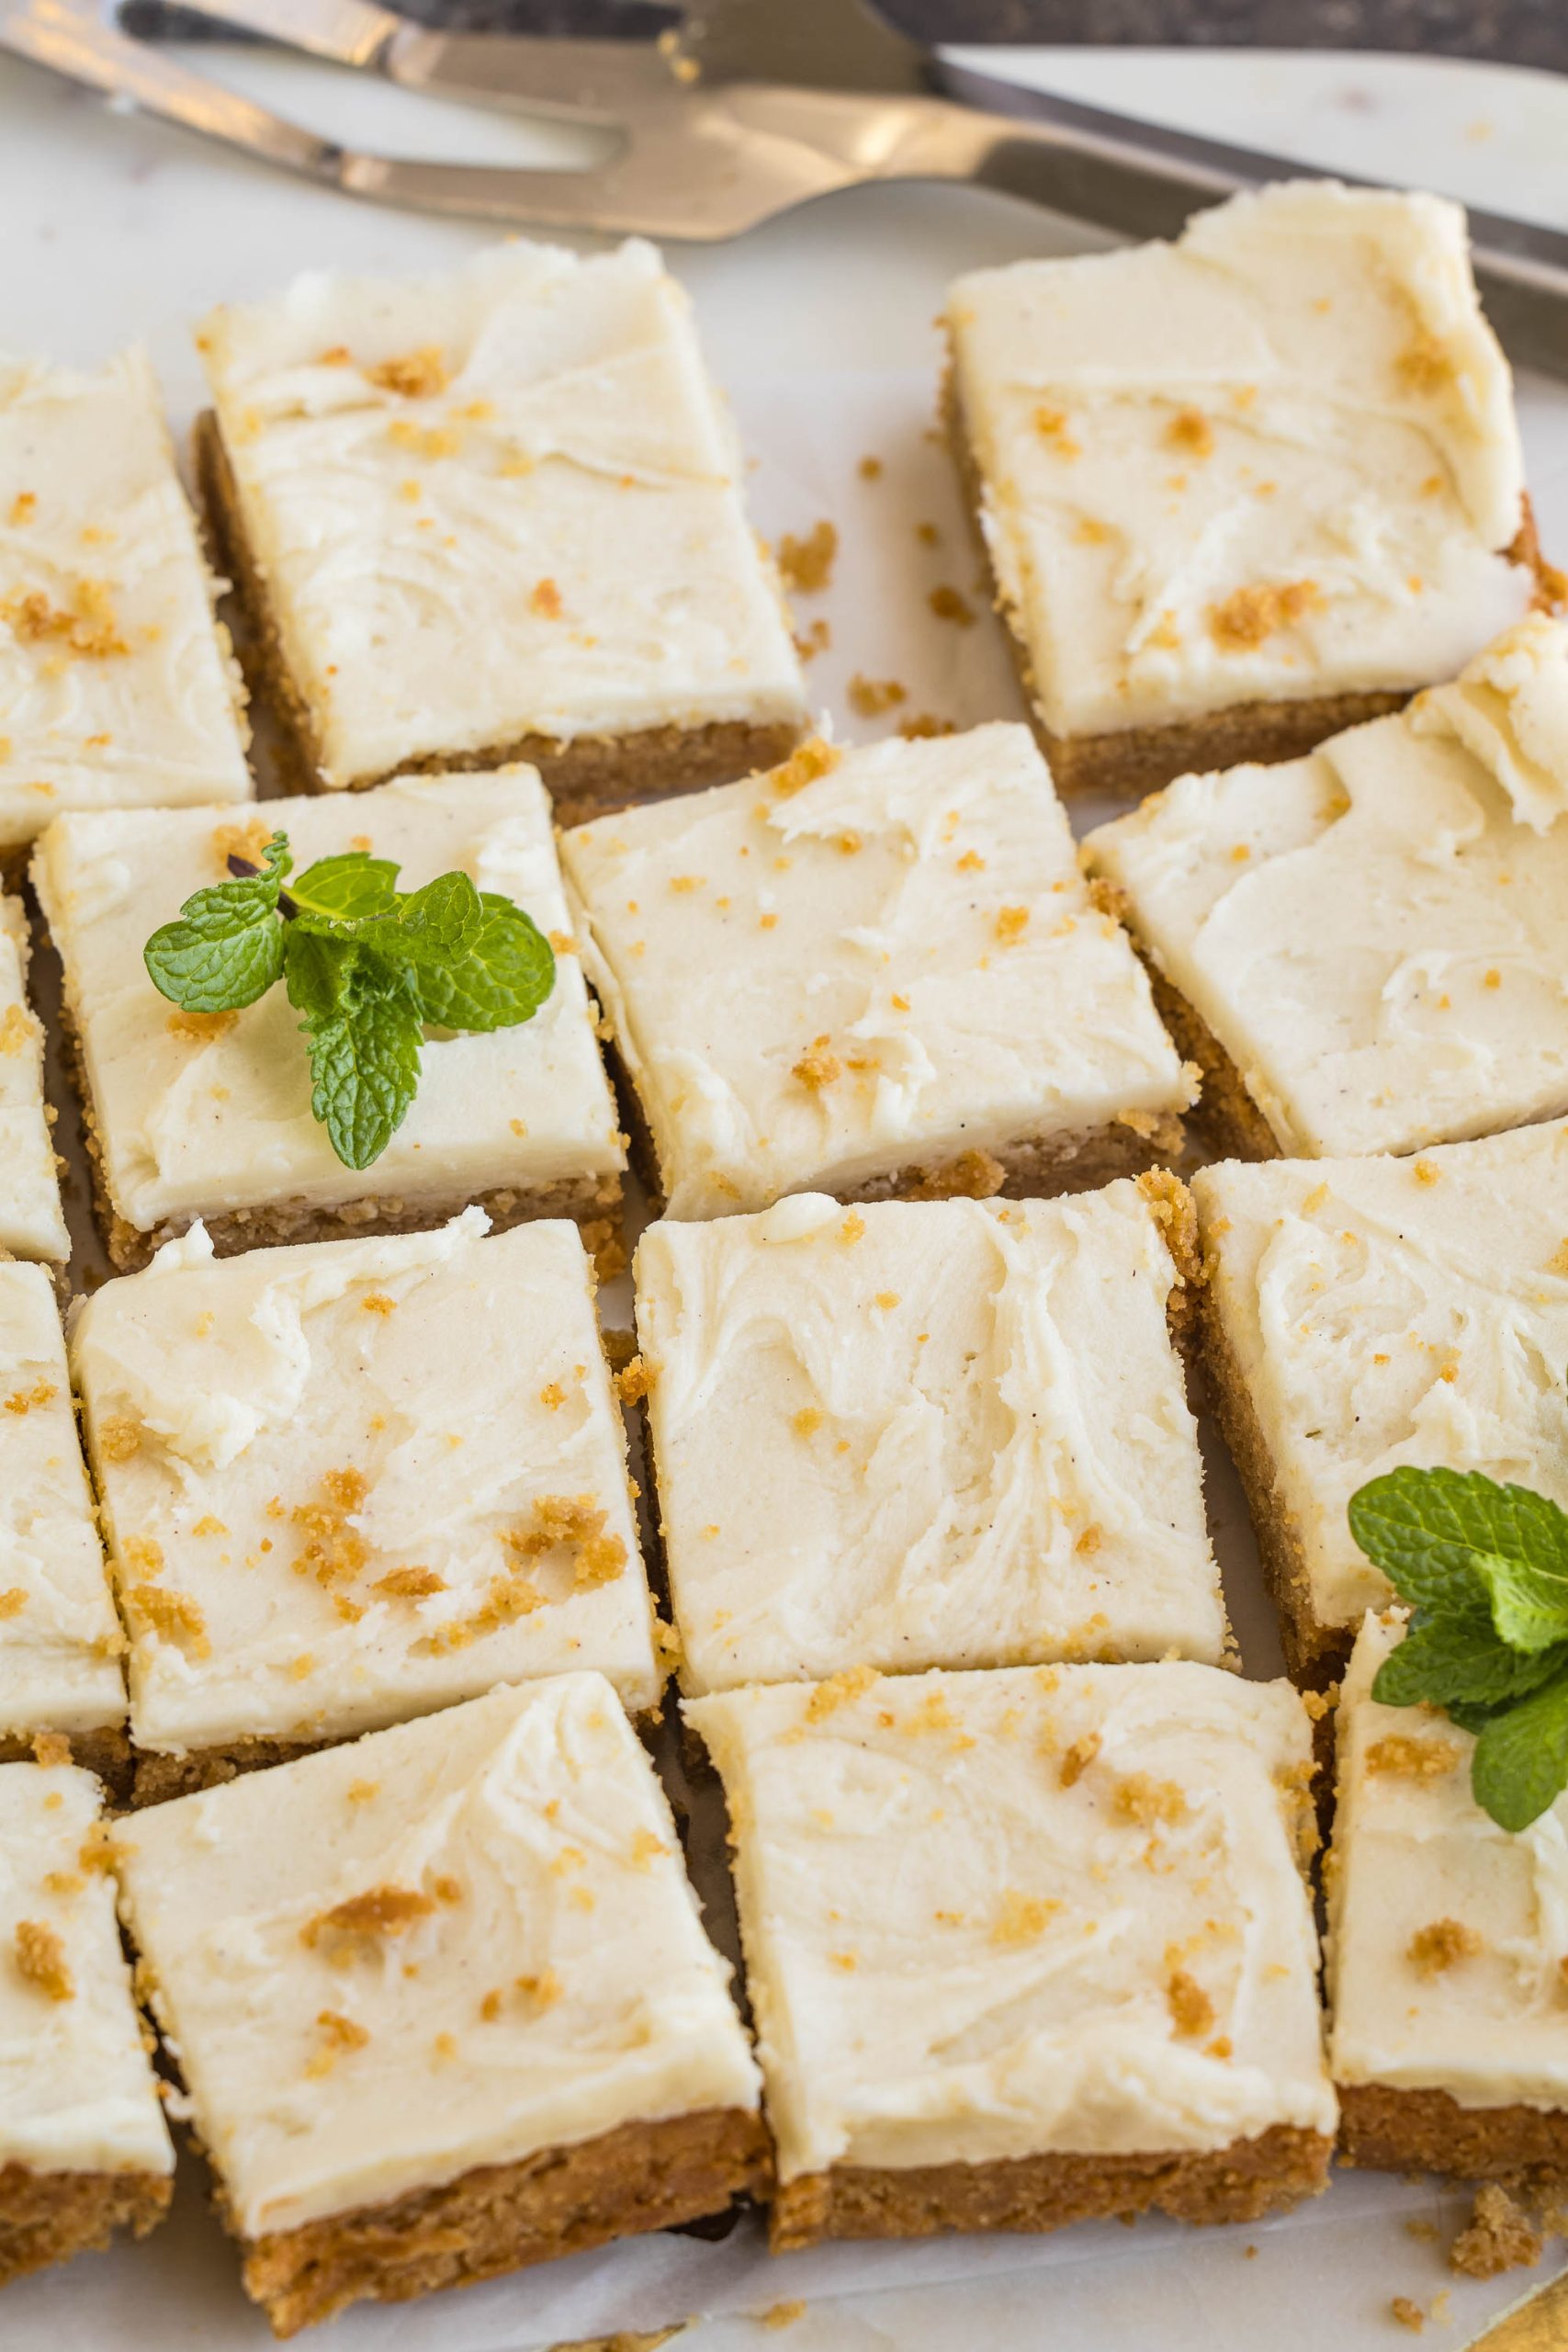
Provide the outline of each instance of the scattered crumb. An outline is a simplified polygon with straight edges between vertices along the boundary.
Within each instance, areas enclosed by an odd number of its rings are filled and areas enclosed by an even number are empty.
[[[799,594],[817,594],[828,588],[838,549],[838,534],[833,523],[825,519],[818,521],[804,539],[786,533],[780,537],[777,554],[778,567],[787,584]]]
[[[1191,408],[1184,408],[1171,420],[1165,436],[1168,446],[1196,458],[1205,458],[1212,454],[1214,444],[1212,427],[1201,412]]]
[[[833,771],[839,764],[842,755],[840,750],[815,735],[799,746],[784,763],[768,773],[765,781],[773,793],[781,797],[788,797]]]
[[[795,2299],[777,2302],[761,2314],[760,2324],[765,2330],[781,2331],[795,2324],[805,2315],[807,2306],[803,2300]]]
[[[300,1941],[312,1949],[324,1934],[336,1936],[394,1937],[401,1935],[419,1919],[430,1915],[436,1908],[433,1898],[420,1891],[391,1885],[379,1885],[351,1897],[309,1921],[300,1931]]]
[[[1415,2333],[1420,2333],[1425,2325],[1425,2314],[1419,2306],[1408,2297],[1398,2295],[1392,2298],[1389,2308],[1391,2317],[1399,2324]]]
[[[843,1076],[843,1063],[829,1048],[829,1035],[824,1034],[816,1038],[793,1067],[791,1074],[802,1085],[814,1092],[823,1091]]]
[[[1194,2039],[1209,2031],[1215,2020],[1215,2011],[1210,1996],[1186,1971],[1173,1967],[1167,1979],[1166,1996],[1175,2030],[1179,2036]]]
[[[927,740],[951,736],[958,731],[955,721],[927,712],[913,715],[898,722],[897,731],[900,738],[907,741]]]
[[[367,379],[376,386],[410,399],[432,397],[446,389],[449,377],[438,346],[428,345],[369,367],[364,370]]]
[[[1100,1751],[1101,1738],[1098,1733],[1089,1733],[1074,1742],[1063,1757],[1058,1774],[1059,1784],[1064,1787],[1074,1786]]]
[[[1209,622],[1211,636],[1223,651],[1252,650],[1280,628],[1293,623],[1321,602],[1321,593],[1311,580],[1284,583],[1257,584],[1239,588],[1222,603],[1210,608]]]
[[[1483,1939],[1476,1930],[1449,1917],[1419,1928],[1412,1938],[1406,1952],[1407,1959],[1420,1976],[1430,1979],[1443,1973],[1461,1961],[1477,1955],[1483,1948]]]
[[[813,1688],[807,1701],[803,1720],[811,1724],[822,1721],[842,1705],[861,1696],[874,1686],[879,1679],[874,1669],[863,1665],[826,1679]]]
[[[1529,2214],[1502,2186],[1490,2182],[1477,2189],[1470,2222],[1455,2240],[1449,2253],[1450,2268],[1464,2276],[1490,2278],[1512,2267],[1536,2266],[1543,2250],[1544,2239]]]
[[[976,618],[974,607],[959,590],[950,584],[943,583],[932,589],[927,599],[930,609],[936,617],[965,628],[973,625]]]
[[[874,481],[882,477],[884,470],[883,461],[874,454],[861,458],[857,469],[860,479],[868,481]]]
[[[49,1924],[23,1919],[16,1925],[14,1951],[17,1973],[56,2003],[73,1999],[75,1988],[60,1936]]]
[[[1186,1818],[1189,1809],[1183,1790],[1172,1781],[1157,1781],[1145,1773],[1133,1773],[1122,1780],[1116,1788],[1115,1811],[1125,1819],[1145,1826],[1156,1822],[1175,1823]]]
[[[897,680],[874,680],[857,672],[849,682],[847,693],[851,706],[857,715],[865,718],[876,717],[907,701],[907,689]]]
[[[991,1930],[990,1941],[1001,1948],[1015,1947],[1036,1940],[1044,1931],[1054,1915],[1061,1909],[1061,1903],[1049,1899],[1026,1896],[1017,1890],[1009,1888],[1004,1894]]]
[[[1366,1762],[1369,1772],[1422,1779],[1437,1778],[1451,1770],[1460,1759],[1460,1748],[1452,1742],[1439,1738],[1424,1738],[1395,1733],[1374,1742],[1367,1752]]]
[[[35,1733],[30,1743],[34,1760],[44,1769],[56,1769],[67,1766],[73,1761],[69,1739],[66,1735],[52,1731]]]
[[[652,1385],[651,1376],[641,1354],[634,1354],[615,1377],[617,1393],[623,1404],[633,1404],[647,1396]]]

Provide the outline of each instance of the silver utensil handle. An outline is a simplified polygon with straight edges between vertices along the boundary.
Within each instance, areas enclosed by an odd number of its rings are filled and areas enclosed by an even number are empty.
[[[377,68],[400,32],[418,29],[412,19],[375,6],[368,0],[178,0],[183,12],[201,17],[213,25],[246,31],[310,55],[356,68]]]
[[[962,175],[1135,238],[1175,236],[1192,210],[1279,177],[1339,177],[1359,186],[1378,184],[1096,109],[940,62],[941,84],[959,119],[951,127],[967,164]],[[1568,234],[1472,209],[1469,214],[1475,274],[1490,319],[1513,356],[1568,376]]]

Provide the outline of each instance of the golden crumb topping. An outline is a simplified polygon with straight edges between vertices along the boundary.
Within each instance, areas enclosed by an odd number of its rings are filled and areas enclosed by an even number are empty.
[[[300,1931],[300,1941],[311,1949],[323,1938],[397,1938],[436,1909],[434,1899],[422,1891],[383,1883],[350,1897],[310,1920]]]
[[[324,1587],[354,1577],[369,1560],[369,1545],[350,1522],[351,1515],[362,1506],[368,1491],[368,1482],[363,1473],[353,1468],[326,1471],[321,1482],[320,1499],[295,1506],[288,1514],[292,1524],[302,1530],[305,1537],[292,1565],[297,1575],[310,1575]]]
[[[15,1961],[17,1973],[56,2003],[73,1998],[75,1988],[59,1933],[47,1923],[21,1919],[15,1931]]]
[[[190,1596],[144,1582],[127,1588],[124,1597],[133,1630],[178,1647],[194,1659],[211,1656],[204,1614],[198,1603]]]
[[[19,1055],[37,1035],[37,1026],[21,1003],[12,1002],[0,1020],[0,1055],[8,1057]]]
[[[12,1392],[4,1398],[4,1411],[18,1417],[26,1416],[32,1408],[45,1406],[53,1400],[57,1393],[55,1385],[40,1376],[29,1385]]]
[[[85,580],[74,582],[68,604],[55,606],[40,590],[0,603],[0,620],[8,625],[18,644],[51,644],[61,652],[101,660],[128,653],[130,648],[119,630],[108,585],[101,581]]]
[[[808,1695],[802,1718],[806,1723],[818,1723],[825,1720],[842,1706],[862,1696],[877,1683],[879,1678],[874,1668],[863,1665],[841,1671],[818,1683]]]
[[[1100,1733],[1090,1732],[1073,1742],[1063,1757],[1058,1771],[1058,1783],[1065,1788],[1075,1786],[1099,1754],[1102,1744]]]
[[[1156,1781],[1151,1776],[1141,1772],[1131,1774],[1120,1781],[1115,1792],[1114,1809],[1121,1817],[1140,1826],[1178,1823],[1188,1816],[1189,1807],[1185,1792],[1176,1782]]]
[[[1010,1888],[1003,1893],[990,1932],[990,1942],[999,1948],[1014,1948],[1035,1941],[1043,1934],[1053,1917],[1062,1909],[1061,1903],[1053,1899],[1027,1896],[1019,1890]]]
[[[1307,580],[1286,583],[1261,583],[1240,587],[1221,604],[1209,608],[1209,630],[1216,645],[1224,651],[1253,650],[1281,628],[1292,625],[1322,602],[1321,593],[1314,582]]]
[[[1170,1968],[1166,1980],[1166,1998],[1175,2031],[1181,2038],[1195,2039],[1210,2031],[1215,2021],[1216,2013],[1211,1997],[1189,1973],[1178,1966]]]
[[[371,1589],[390,1598],[421,1599],[446,1589],[446,1580],[433,1569],[423,1566],[407,1566],[391,1570],[376,1580]]]
[[[838,1081],[844,1075],[844,1065],[838,1056],[831,1051],[829,1035],[825,1033],[815,1039],[793,1066],[791,1075],[810,1091],[820,1091]]]
[[[1194,458],[1206,458],[1212,454],[1214,445],[1213,433],[1207,418],[1197,409],[1184,408],[1172,418],[1165,435],[1168,446]]]
[[[141,1425],[134,1418],[124,1414],[112,1414],[105,1417],[97,1426],[98,1451],[106,1461],[118,1463],[131,1459],[140,1449],[141,1433]]]
[[[1476,1930],[1450,1917],[1444,1917],[1417,1929],[1407,1947],[1406,1957],[1417,1974],[1427,1979],[1436,1977],[1465,1959],[1478,1955],[1483,1948],[1483,1939]]]
[[[201,1044],[209,1043],[220,1037],[236,1025],[238,1012],[231,1009],[208,1012],[181,1010],[173,1011],[165,1019],[165,1029],[169,1035],[182,1041]]]
[[[1460,1759],[1461,1750],[1455,1743],[1439,1737],[1426,1738],[1404,1734],[1390,1734],[1372,1743],[1367,1751],[1366,1764],[1369,1773],[1426,1780],[1438,1778],[1452,1770]]]
[[[450,379],[439,346],[426,345],[366,368],[363,372],[371,384],[407,399],[432,398],[445,390]]]
[[[818,737],[811,737],[799,746],[786,761],[766,774],[764,781],[776,797],[788,797],[829,774],[840,764],[842,755],[840,750]]]
[[[652,1376],[641,1354],[634,1354],[615,1376],[616,1390],[622,1403],[629,1405],[639,1401],[648,1396],[652,1386]]]

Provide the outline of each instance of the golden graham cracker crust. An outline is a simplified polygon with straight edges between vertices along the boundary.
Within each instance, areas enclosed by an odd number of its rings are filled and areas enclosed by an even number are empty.
[[[354,777],[349,789],[358,791],[386,781],[393,775],[485,770],[525,762],[539,769],[562,824],[578,824],[622,808],[728,781],[781,763],[799,741],[801,729],[793,722],[720,721],[691,729],[668,725],[616,737],[581,737],[567,741],[530,733],[473,752],[410,758],[384,773]],[[197,482],[219,570],[232,582],[245,624],[233,634],[251,695],[276,715],[294,768],[288,789],[314,793],[321,790],[320,750],[310,713],[288,667],[270,609],[264,574],[251,553],[232,475],[214,413],[206,412],[194,427],[193,453]]]
[[[1067,738],[1052,733],[1039,715],[1036,685],[1018,612],[998,579],[980,523],[984,488],[963,414],[955,368],[949,360],[942,394],[942,417],[964,496],[992,586],[994,605],[1007,626],[1010,648],[1032,725],[1061,796],[1092,793],[1137,799],[1186,773],[1217,770],[1251,763],[1274,763],[1303,756],[1332,734],[1402,708],[1415,691],[1346,692],[1298,699],[1242,701],[1190,720]],[[1525,496],[1518,532],[1505,554],[1534,576],[1533,610],[1560,610],[1568,589],[1562,575],[1542,557],[1529,499]]]
[[[1346,2165],[1399,2171],[1427,2171],[1465,2180],[1495,2180],[1536,2195],[1560,2194],[1568,2183],[1568,2109],[1542,2109],[1518,2103],[1482,2108],[1463,2107],[1444,2091],[1366,2084],[1337,2086],[1342,2110],[1338,2158]]]
[[[1332,2140],[1301,2127],[1279,2126],[1218,2151],[1098,2156],[1059,2153],[973,2164],[954,2163],[909,2168],[837,2166],[780,2185],[772,2209],[770,2244],[774,2254],[795,2250],[831,2238],[901,2238],[953,2232],[1040,2232],[1090,2219],[1128,2216],[1155,2210],[1192,2223],[1253,2221],[1320,2193],[1326,2187]]]
[[[107,2248],[117,2229],[130,2228],[137,2237],[147,2235],[165,2215],[173,2194],[173,2176],[132,2171],[36,2171],[24,2164],[0,2164],[0,2288],[46,2267],[82,2253]]]
[[[728,2108],[623,2125],[584,2143],[542,2150],[515,2163],[472,2168],[448,2184],[243,2243],[243,2282],[279,2337],[326,2320],[356,2301],[403,2301],[438,2290],[474,2282],[637,2233],[670,2227],[724,2209],[737,2194],[764,2194],[771,2179],[769,2143],[760,2115]]]

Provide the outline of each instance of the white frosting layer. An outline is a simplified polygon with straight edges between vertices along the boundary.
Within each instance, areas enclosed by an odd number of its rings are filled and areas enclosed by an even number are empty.
[[[1321,2056],[1314,1927],[1292,1844],[1309,1762],[1310,1725],[1296,1693],[1188,1663],[1035,1669],[750,1689],[688,1702],[683,1710],[714,1752],[729,1799],[748,1978],[782,2179],[840,2165],[890,2166],[992,2161],[1052,2151],[1085,2154],[1213,2150],[1284,2123],[1331,2133],[1337,2112]]]
[[[400,863],[406,890],[455,868],[522,905],[558,945],[553,994],[528,1023],[491,1033],[426,1038],[418,1095],[383,1155],[363,1172],[344,1167],[310,1111],[310,1077],[298,1017],[280,985],[229,1023],[191,1023],[154,989],[142,963],[145,940],[196,889],[225,878],[224,853],[238,845],[220,809],[67,818],[45,833],[34,860],[34,880],[66,968],[68,994],[81,1036],[104,1169],[117,1212],[137,1228],[289,1200],[321,1205],[367,1198],[428,1202],[439,1209],[498,1185],[529,1191],[562,1180],[614,1177],[625,1153],[568,924],[546,795],[532,769],[401,780],[350,801],[306,797],[268,802],[248,853],[276,826],[288,833],[299,870],[316,858],[360,845]]]
[[[0,893],[0,1250],[62,1264],[71,1253],[61,1202],[58,1170],[43,1094],[44,1031],[27,1001],[26,982],[29,948],[27,916],[18,899]]]
[[[652,1130],[671,1215],[688,1218],[758,1207],[801,1188],[843,1191],[907,1166],[1181,1109],[1192,1093],[1125,936],[1090,906],[1066,822],[1027,729],[994,724],[957,737],[848,749],[800,786],[795,777],[824,763],[808,750],[769,775],[604,818],[563,836],[563,865],[579,903],[583,956]]]
[[[1210,1294],[1269,1446],[1280,1494],[1304,1553],[1312,1614],[1321,1625],[1346,1626],[1390,1599],[1390,1586],[1349,1536],[1347,1505],[1359,1486],[1404,1464],[1449,1466],[1528,1486],[1568,1504],[1568,1126],[1555,1124],[1434,1150],[1416,1159],[1219,1164],[1192,1179],[1212,1266]]]
[[[1523,522],[1523,464],[1506,361],[1478,308],[1461,208],[1433,196],[1360,191],[1317,182],[1282,184],[1196,215],[1177,243],[976,272],[953,286],[948,311],[963,416],[985,482],[981,521],[1007,605],[1026,643],[1044,723],[1060,735],[1166,724],[1237,703],[1416,686],[1451,673],[1530,605],[1532,572],[1504,555]]]
[[[1568,1950],[1568,1798],[1561,1799],[1523,1833],[1504,1832],[1475,1804],[1468,1784],[1473,1740],[1439,1714],[1377,1704],[1370,1695],[1379,1665],[1401,1639],[1402,1611],[1367,1618],[1346,1674],[1337,1715],[1338,1807],[1327,1874],[1331,2067],[1337,2083],[1445,2091],[1464,2108],[1517,2103],[1542,2108],[1568,2108],[1568,2034],[1564,2030],[1562,1957]]]
[[[125,1645],[110,1594],[78,1439],[62,1336],[50,1275],[40,1267],[0,1262],[0,1736],[45,1730],[75,1732],[124,1722],[126,1697],[119,1658]]]
[[[863,1663],[887,1669],[1003,1665],[1076,1655],[1156,1658],[1172,1650],[1217,1663],[1225,1645],[1225,1617],[1205,1523],[1197,1437],[1165,1315],[1177,1272],[1156,1219],[1132,1180],[1090,1196],[998,1205],[967,1201],[869,1205],[852,1216],[824,1196],[799,1194],[757,1216],[649,1227],[636,1255],[637,1297],[663,1538],[690,1690],[828,1674]]]
[[[113,1884],[90,1843],[97,1833],[102,1792],[96,1777],[73,1767],[0,1764],[0,2166],[17,2162],[39,2172],[118,2170],[168,2175],[175,2159],[132,1996],[117,1919]],[[23,1944],[39,1955],[31,1975],[17,1963]],[[71,1986],[62,1998],[38,1979],[39,1969],[59,1989]],[[45,1935],[17,1940],[24,1923]]]
[[[74,1317],[71,1350],[130,1640],[131,1717],[139,1746],[176,1752],[254,1736],[337,1737],[470,1696],[498,1681],[588,1665],[603,1669],[637,1708],[658,1696],[649,1603],[628,1491],[624,1434],[595,1327],[591,1266],[573,1224],[538,1221],[485,1239],[483,1212],[471,1209],[435,1233],[263,1250],[214,1261],[200,1230],[163,1250],[145,1272],[104,1285]]]
[[[152,370],[138,347],[119,354],[94,376],[0,358],[0,850],[24,843],[62,809],[241,801],[250,797],[241,685],[225,633],[214,625],[212,588],[173,459]]]
[[[603,1678],[585,1672],[494,1693],[431,1719],[130,1816],[117,1834],[129,1917],[158,1981],[152,2005],[176,2052],[202,2139],[221,2177],[237,2228],[247,2239],[450,2181],[468,2170],[581,2142],[634,2120],[758,2104],[757,2073],[728,1990],[729,1971],[705,1938],[668,1806],[646,1756]],[[324,1915],[377,1893],[395,1898],[384,1932],[342,1933]]]
[[[310,714],[324,784],[343,786],[430,755],[480,752],[538,733],[562,740],[726,721],[801,720],[803,684],[775,582],[750,533],[740,492],[741,459],[728,413],[705,368],[684,294],[641,241],[592,258],[517,240],[478,254],[446,277],[405,282],[310,274],[269,302],[214,311],[199,336],[252,548],[263,569],[289,673]]]
[[[1303,1157],[1393,1151],[1476,1136],[1568,1111],[1568,823],[1541,820],[1551,792],[1568,803],[1568,741],[1554,712],[1568,625],[1534,620],[1497,642],[1451,687],[1398,715],[1344,731],[1303,761],[1186,776],[1085,841],[1085,863],[1122,887],[1140,941],[1225,1048],[1283,1151]],[[1549,752],[1562,765],[1531,769]]]

